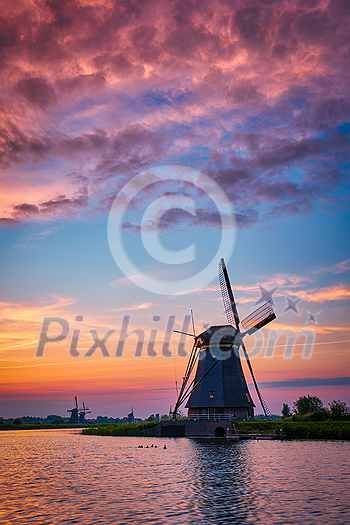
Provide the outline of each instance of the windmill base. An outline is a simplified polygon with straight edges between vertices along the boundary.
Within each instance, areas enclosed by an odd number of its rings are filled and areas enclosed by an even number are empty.
[[[229,420],[222,420],[212,421],[204,420],[202,421],[168,421],[159,423],[156,428],[156,433],[157,437],[221,437],[234,438],[238,435],[234,423]]]

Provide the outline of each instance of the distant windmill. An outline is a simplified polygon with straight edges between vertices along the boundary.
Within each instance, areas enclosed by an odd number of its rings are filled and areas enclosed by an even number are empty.
[[[194,341],[180,391],[173,412],[173,418],[176,419],[180,407],[187,399],[188,419],[248,419],[254,416],[254,404],[250,396],[244,375],[239,355],[239,348],[242,347],[255,387],[260,402],[266,418],[271,414],[260,393],[243,340],[244,336],[252,334],[276,318],[273,308],[270,302],[263,304],[240,323],[232,290],[224,260],[222,258],[219,264],[219,279],[225,310],[229,325],[219,326],[212,326],[197,336],[193,333]],[[197,369],[194,379],[190,381],[191,374],[197,361]],[[240,324],[244,331],[240,332]]]
[[[82,423],[84,424],[86,422],[85,417],[86,414],[91,412],[86,406],[85,408],[85,404],[83,401],[83,408],[79,409],[78,406],[77,396],[75,396],[75,407],[66,411],[71,413],[69,422],[74,424],[78,423]]]
[[[83,401],[83,408],[79,410],[79,423],[86,423],[85,416],[87,413],[91,413],[92,412],[88,409],[90,408],[85,407],[85,403]]]
[[[74,424],[79,422],[79,416],[77,396],[75,396],[75,407],[66,411],[71,413],[69,423],[74,423]]]

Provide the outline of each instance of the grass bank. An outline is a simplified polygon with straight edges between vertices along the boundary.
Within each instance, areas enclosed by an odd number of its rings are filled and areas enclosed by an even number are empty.
[[[146,422],[144,423],[113,423],[105,425],[100,425],[82,429],[82,433],[85,435],[91,435],[114,436],[144,436],[146,432],[157,425],[157,422]]]
[[[0,426],[0,431],[20,430],[53,429],[77,428],[84,428],[80,425],[70,424],[69,423],[57,424],[40,424],[36,423],[32,424],[28,423],[29,424],[20,424],[6,423],[2,423]]]
[[[350,421],[339,421],[295,422],[287,420],[268,421],[258,420],[246,422],[240,421],[234,422],[239,433],[253,433],[258,429],[260,434],[272,434],[275,429],[278,435],[281,428],[287,439],[331,439],[350,440]],[[155,427],[158,422],[146,422],[144,423],[125,423],[119,424],[115,423],[91,426],[82,430],[83,435],[120,436],[155,436]]]
[[[258,429],[260,434],[271,433],[276,430],[278,434],[281,428],[287,439],[331,439],[350,440],[350,421],[333,421],[329,420],[325,421],[289,421],[284,420],[272,421],[266,421],[256,420],[247,422],[236,422],[236,427],[239,433],[252,433]]]

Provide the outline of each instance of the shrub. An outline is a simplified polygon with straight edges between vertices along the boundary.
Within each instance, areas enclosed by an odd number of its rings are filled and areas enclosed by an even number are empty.
[[[325,421],[330,419],[330,412],[325,409],[320,409],[322,410],[318,410],[301,418],[305,421]]]
[[[288,439],[339,439],[350,440],[350,424],[347,422],[336,422],[328,420],[329,421],[309,422],[283,423],[283,431]]]
[[[345,402],[333,400],[331,404],[330,402],[329,405],[332,417],[333,420],[337,420],[341,419],[345,416],[346,416],[350,415],[350,408],[348,407],[347,406]]]
[[[289,405],[285,403],[283,403],[283,407],[281,412],[284,417],[290,417],[291,413]]]

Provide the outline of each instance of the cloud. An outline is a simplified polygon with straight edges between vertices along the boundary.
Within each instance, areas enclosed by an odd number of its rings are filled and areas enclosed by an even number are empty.
[[[38,206],[30,204],[24,203],[22,204],[13,206],[14,214],[16,214],[20,216],[32,215],[34,214],[35,215],[39,213],[39,209]]]
[[[29,77],[21,79],[17,82],[16,89],[19,94],[24,96],[28,103],[36,108],[45,109],[52,104],[55,98],[55,93],[51,85],[47,81],[46,79],[38,77]]]
[[[333,265],[329,267],[325,267],[317,269],[315,272],[316,274],[321,273],[326,273],[337,274],[345,272],[350,270],[350,258],[339,263]]]
[[[23,247],[27,247],[32,245],[37,242],[42,240],[51,235],[53,235],[56,231],[56,229],[45,229],[45,230],[37,232],[38,233],[32,233],[28,235],[26,235],[25,239],[14,244],[14,246],[18,247],[19,246]]]
[[[88,203],[88,192],[87,188],[81,187],[79,191],[77,192],[70,198],[63,194],[57,194],[49,200],[39,203],[38,205],[25,203],[14,205],[12,207],[12,219],[2,219],[8,221],[17,222],[25,220],[41,220],[50,219],[53,217],[72,217],[76,216],[80,209],[85,208]]]
[[[332,285],[332,286],[316,288],[310,288],[295,290],[295,287],[283,288],[286,292],[307,302],[312,303],[322,303],[332,301],[344,301],[350,299],[350,287],[345,284]]]
[[[338,285],[322,288],[318,290],[313,290],[306,292],[303,298],[309,302],[322,303],[326,301],[337,301],[346,300],[350,298],[350,287],[341,284]]]
[[[55,295],[51,295],[50,298],[42,299],[39,304],[34,305],[23,303],[1,302],[2,314],[2,319],[13,320],[23,319],[34,320],[32,319],[40,320],[43,316],[52,314],[53,311],[55,315],[61,314],[65,315],[67,311],[66,308],[76,303],[77,302],[75,298],[63,297]]]
[[[325,386],[341,386],[350,384],[350,377],[334,377],[332,378],[303,378],[290,380],[267,382],[260,382],[259,384],[260,388],[298,388],[302,387]],[[253,387],[253,383],[248,386]]]
[[[0,218],[0,224],[2,224],[4,226],[12,226],[10,227],[18,226],[20,223],[21,222],[10,218]]]
[[[130,306],[126,306],[122,308],[118,309],[113,309],[114,312],[120,312],[133,310],[137,310],[148,309],[153,306],[157,306],[157,305],[153,303],[149,303],[135,304],[134,302],[134,304]]]
[[[4,4],[0,30],[2,47],[0,79],[4,87],[0,108],[4,117],[0,135],[0,163],[4,170],[41,166],[36,176],[48,185],[34,202],[23,198],[3,210],[3,218],[15,220],[44,220],[48,217],[70,217],[80,214],[107,213],[110,195],[141,170],[155,164],[184,163],[202,169],[222,185],[234,204],[239,227],[251,227],[258,222],[270,221],[277,216],[307,214],[322,206],[331,206],[336,195],[340,206],[345,200],[344,193],[350,136],[344,125],[349,119],[348,69],[346,59],[349,50],[346,1],[324,3],[256,2],[252,4],[239,0],[233,4],[220,0],[187,3],[177,0],[168,5],[159,1],[126,3],[86,0],[22,2]],[[71,179],[74,195],[51,189],[45,175],[55,165],[63,186],[68,173],[79,172],[86,176],[84,195],[81,182]],[[214,210],[200,212],[207,227],[219,227]],[[88,187],[94,193],[95,199],[87,198]],[[174,218],[180,225],[185,217],[179,215]]]

